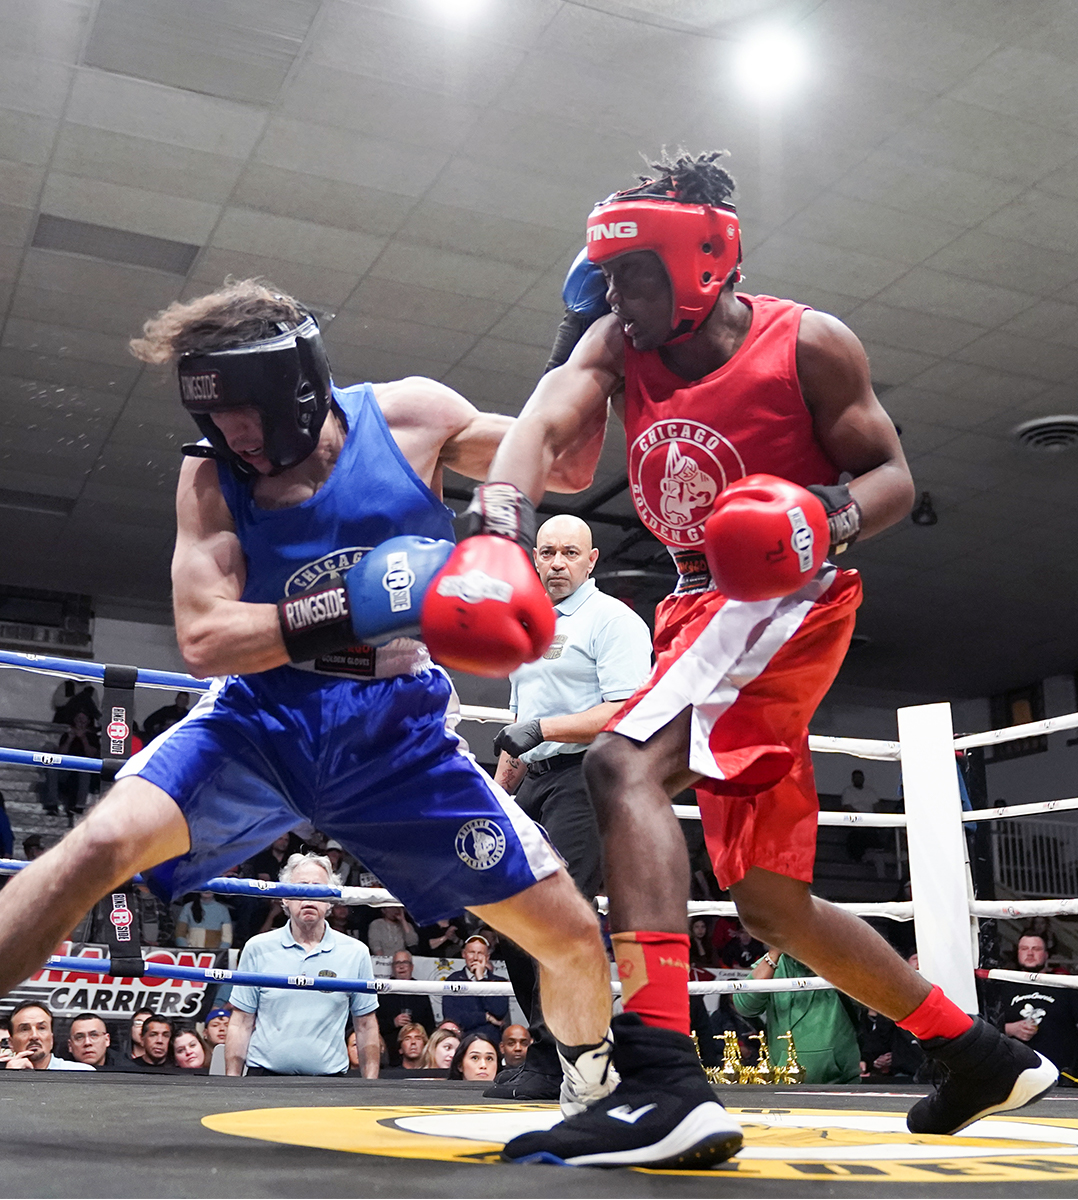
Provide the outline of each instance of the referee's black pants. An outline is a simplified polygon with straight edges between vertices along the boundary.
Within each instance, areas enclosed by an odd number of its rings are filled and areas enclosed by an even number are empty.
[[[515,796],[518,806],[530,817],[543,827],[554,847],[565,861],[568,873],[589,902],[600,892],[602,884],[600,835],[594,810],[587,793],[583,771],[583,753],[554,756],[531,767]],[[553,1040],[543,1022],[539,999],[537,974],[533,960],[513,943],[503,940],[501,948],[516,998],[528,1021],[534,1042],[528,1053],[529,1067],[551,1074],[560,1073]]]

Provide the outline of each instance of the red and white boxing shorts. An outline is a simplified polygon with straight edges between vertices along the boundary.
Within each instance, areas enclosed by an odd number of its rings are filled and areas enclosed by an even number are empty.
[[[815,854],[818,806],[808,742],[808,723],[839,670],[849,644],[862,594],[860,575],[826,563],[810,583],[789,597],[757,602],[732,601],[715,590],[672,594],[656,609],[655,668],[646,682],[605,728],[643,743],[685,709],[692,709],[688,767],[703,777],[696,786],[706,840],[719,884],[725,888],[739,881],[753,865],[811,883]]]

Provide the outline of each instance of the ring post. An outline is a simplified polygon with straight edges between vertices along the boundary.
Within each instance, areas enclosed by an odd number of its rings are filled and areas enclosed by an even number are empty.
[[[978,1012],[967,880],[968,867],[955,755],[950,704],[939,703],[898,709],[898,722],[916,941],[921,974],[944,989],[951,1000],[968,1013]]]

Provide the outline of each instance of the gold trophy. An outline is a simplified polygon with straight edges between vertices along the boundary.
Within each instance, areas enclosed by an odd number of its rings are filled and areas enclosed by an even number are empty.
[[[792,1031],[788,1031],[784,1035],[779,1035],[780,1039],[787,1041],[788,1045],[785,1065],[775,1070],[776,1082],[780,1082],[785,1085],[795,1085],[804,1082],[805,1070],[798,1060]]]
[[[721,1067],[716,1070],[717,1079],[713,1081],[729,1085],[740,1083],[742,1072],[746,1069],[742,1062],[739,1044],[736,1033],[732,1030],[726,1030],[723,1034],[723,1062]]]
[[[702,1066],[708,1082],[714,1084],[726,1082],[722,1074],[722,1070],[715,1066]],[[698,1036],[695,1030],[691,1030],[691,1035],[698,1058],[701,1058],[700,1053]],[[724,1058],[724,1067],[725,1065],[725,1056]]]
[[[755,1084],[771,1084],[776,1082],[776,1072],[770,1060],[766,1039],[766,1034],[762,1033],[750,1035],[750,1040],[756,1040],[759,1044],[759,1053],[757,1064],[746,1072],[747,1077],[742,1081]]]

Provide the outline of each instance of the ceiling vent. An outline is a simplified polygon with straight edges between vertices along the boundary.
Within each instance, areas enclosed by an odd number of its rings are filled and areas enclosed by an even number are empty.
[[[1057,453],[1078,447],[1078,415],[1056,415],[1037,418],[1020,424],[1011,433],[1019,447],[1031,451],[1045,453]]]

